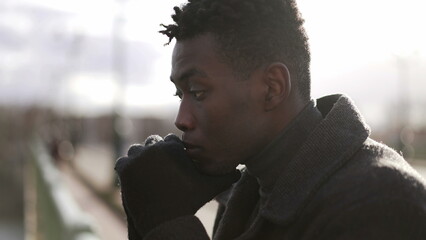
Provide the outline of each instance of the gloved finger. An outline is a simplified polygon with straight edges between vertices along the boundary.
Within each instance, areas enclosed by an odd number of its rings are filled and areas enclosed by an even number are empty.
[[[182,157],[186,158],[188,157],[185,152],[185,147],[183,141],[177,136],[173,134],[168,134],[164,139],[164,143],[169,146],[169,148],[170,150],[175,152],[176,154],[179,153],[181,158]],[[177,158],[177,155],[176,156]]]
[[[117,173],[119,175],[120,175],[124,168],[129,164],[130,160],[128,157],[122,157],[118,159],[115,164],[114,169]]]
[[[138,155],[143,151],[144,148],[145,147],[140,144],[134,144],[130,146],[127,154],[130,157],[134,157]]]
[[[167,134],[169,135],[165,136],[164,141],[167,142],[175,142],[183,145],[183,143],[181,139],[177,136],[173,134]]]
[[[148,146],[149,146],[157,143],[164,140],[163,139],[161,136],[157,135],[152,135],[150,136],[145,140],[145,144],[143,145]]]

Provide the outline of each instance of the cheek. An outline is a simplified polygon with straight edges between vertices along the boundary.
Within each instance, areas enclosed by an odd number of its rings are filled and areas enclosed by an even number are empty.
[[[201,131],[203,132],[206,137],[210,139],[214,138],[214,139],[222,137],[228,135],[226,134],[231,134],[229,128],[232,124],[230,120],[232,117],[228,110],[226,108],[228,107],[215,107],[211,108],[208,108],[201,113],[200,116],[199,126]]]
[[[250,142],[253,141],[253,134],[255,134],[256,126],[255,126],[258,121],[259,111],[259,105],[251,94],[246,85],[238,85],[229,87],[216,92],[203,102],[197,109],[197,124],[199,128],[200,134],[209,146],[211,153],[216,155],[219,152],[225,152],[232,155],[240,155],[245,151],[247,147],[251,146]]]
[[[205,111],[203,121],[200,122],[200,130],[202,130],[205,137],[209,142],[212,148],[220,152],[225,152],[229,155],[238,154],[242,151],[247,144],[247,137],[252,135],[251,133],[253,129],[252,126],[253,117],[249,109],[243,104],[234,105],[232,104],[224,104],[219,107],[213,108],[209,108],[211,111]]]

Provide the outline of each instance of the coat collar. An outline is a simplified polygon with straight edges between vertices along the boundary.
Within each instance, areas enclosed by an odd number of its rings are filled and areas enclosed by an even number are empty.
[[[311,100],[304,108],[278,136],[259,153],[245,162],[246,167],[249,174],[256,177],[260,187],[260,194],[262,203],[267,199],[272,191],[274,185],[282,172],[299,151],[299,149],[306,140],[309,135],[322,120],[323,118],[321,113],[315,105],[315,101]]]
[[[330,95],[317,100],[317,106],[324,118],[308,136],[293,159],[288,163],[283,171],[280,175],[267,200],[260,210],[263,217],[278,224],[285,224],[294,220],[300,212],[331,174],[346,163],[353,154],[360,148],[362,144],[368,137],[370,132],[368,127],[364,122],[359,112],[351,100],[347,97],[343,95]],[[283,153],[287,150],[278,144],[274,148],[279,149],[278,153]]]

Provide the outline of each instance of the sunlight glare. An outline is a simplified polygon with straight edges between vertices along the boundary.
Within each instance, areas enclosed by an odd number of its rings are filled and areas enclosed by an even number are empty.
[[[116,83],[113,78],[107,75],[101,74],[80,74],[76,76],[72,76],[69,80],[69,87],[71,94],[74,98],[78,98],[80,102],[83,101],[87,104],[99,105],[104,106],[111,105],[115,99],[116,93],[118,87]]]

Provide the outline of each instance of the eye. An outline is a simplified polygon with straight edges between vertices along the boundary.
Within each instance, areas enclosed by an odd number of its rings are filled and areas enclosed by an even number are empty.
[[[204,96],[205,92],[204,90],[193,90],[195,91],[191,91],[191,93],[194,97],[196,100],[202,100]]]

